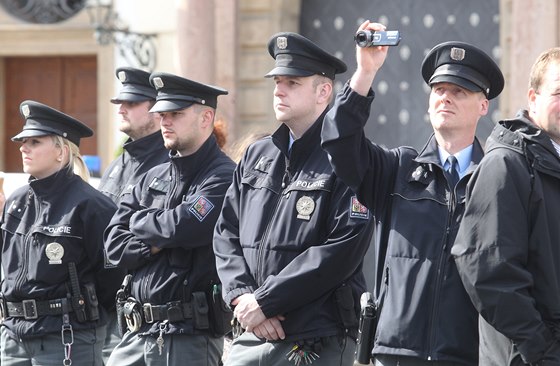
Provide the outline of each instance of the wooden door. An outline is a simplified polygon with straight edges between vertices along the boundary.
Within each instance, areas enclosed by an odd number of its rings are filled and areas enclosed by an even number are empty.
[[[23,120],[19,112],[19,106],[23,100],[34,100],[48,105],[72,116],[86,124],[96,132],[97,126],[97,62],[95,56],[74,56],[70,57],[11,57],[5,59],[5,93],[6,97],[5,110],[5,137],[4,146],[5,172],[22,172],[21,156],[19,150],[19,144],[11,141],[12,137],[21,131],[23,124]],[[80,150],[82,155],[97,155],[97,146],[95,136],[81,140]]]

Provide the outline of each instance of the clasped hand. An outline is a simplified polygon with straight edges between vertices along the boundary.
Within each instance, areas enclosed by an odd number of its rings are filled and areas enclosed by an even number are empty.
[[[235,305],[234,315],[245,330],[253,333],[258,337],[268,340],[276,340],[285,338],[285,334],[281,322],[285,319],[281,314],[271,318],[266,318],[255,298],[254,294],[244,294],[234,300],[231,304]]]

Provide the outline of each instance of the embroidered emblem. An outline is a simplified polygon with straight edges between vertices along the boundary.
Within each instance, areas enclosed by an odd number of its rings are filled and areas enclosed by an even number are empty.
[[[313,199],[311,197],[307,196],[301,196],[296,203],[296,209],[298,213],[297,218],[306,220],[310,220],[310,216],[313,212],[315,208],[315,203]]]
[[[64,253],[64,248],[61,244],[54,242],[52,242],[47,245],[45,249],[45,253],[47,257],[49,260],[49,264],[62,264],[62,260]]]
[[[456,61],[461,61],[464,59],[465,55],[465,50],[461,48],[453,47],[452,47],[450,51],[450,58]]]
[[[282,50],[287,48],[288,44],[287,38],[285,37],[278,37],[277,40],[277,47]]]
[[[369,219],[369,210],[363,205],[359,202],[356,196],[352,196],[350,202],[350,217],[352,218]]]
[[[209,213],[214,207],[214,206],[208,199],[203,196],[199,196],[196,201],[189,209],[190,213],[191,212],[201,223]]]

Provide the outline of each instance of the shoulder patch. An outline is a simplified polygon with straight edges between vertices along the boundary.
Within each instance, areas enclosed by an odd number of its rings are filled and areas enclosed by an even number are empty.
[[[350,200],[350,217],[353,218],[365,219],[369,219],[369,210],[364,205],[360,203],[356,196],[352,196]]]
[[[194,204],[189,208],[189,210],[201,223],[209,213],[214,207],[214,203],[213,205],[208,199],[203,196],[199,196],[196,200]]]

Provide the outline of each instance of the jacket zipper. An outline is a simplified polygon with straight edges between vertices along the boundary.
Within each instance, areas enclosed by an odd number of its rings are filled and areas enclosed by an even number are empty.
[[[273,223],[281,203],[285,191],[288,187],[289,183],[291,180],[291,175],[289,171],[290,167],[288,158],[286,161],[286,168],[284,174],[282,178],[282,189],[278,195],[275,205],[274,209],[271,215],[264,234],[261,240],[261,244],[258,249],[257,262],[257,271],[256,275],[257,285],[261,285],[264,281],[264,279],[262,275],[263,271],[261,269],[262,263],[264,259],[264,247],[270,232]]]
[[[439,312],[439,301],[441,288],[443,280],[442,279],[442,271],[444,266],[445,254],[447,248],[450,235],[450,228],[456,207],[456,201],[455,186],[450,189],[450,205],[448,212],[442,250],[438,261],[435,291],[434,290],[432,313],[430,320],[430,343],[428,349],[428,360],[432,360],[433,346],[435,342],[435,336],[436,330],[434,326],[434,319],[436,319]]]

